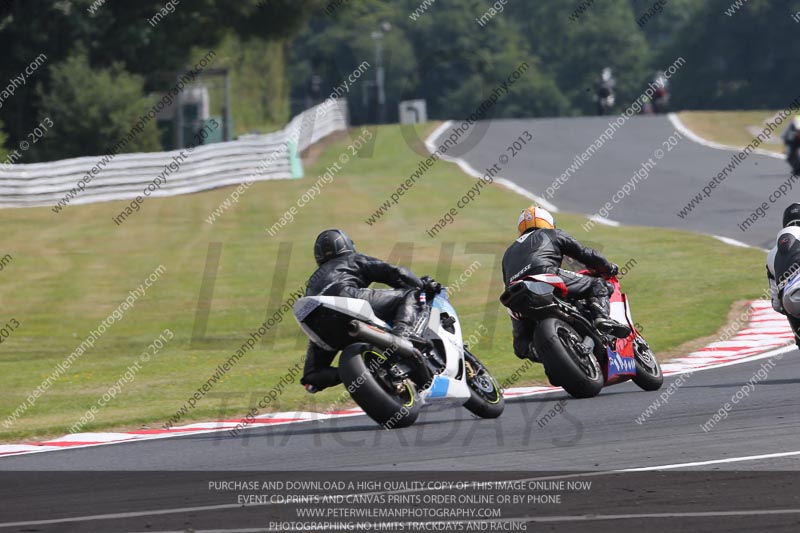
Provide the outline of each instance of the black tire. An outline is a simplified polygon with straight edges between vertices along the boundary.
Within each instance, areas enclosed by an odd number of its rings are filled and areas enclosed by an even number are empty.
[[[534,345],[546,369],[547,374],[553,384],[557,383],[574,398],[588,398],[596,396],[602,389],[604,382],[604,376],[601,368],[593,353],[583,356],[576,349],[572,348],[572,344],[581,340],[575,330],[564,321],[553,318],[548,318],[540,322],[534,334]]]
[[[365,412],[372,419],[386,429],[396,429],[410,426],[415,422],[419,415],[421,407],[417,394],[416,386],[410,381],[406,381],[405,391],[402,395],[391,389],[388,383],[370,372],[368,365],[376,357],[380,355],[380,351],[367,344],[359,343],[348,346],[340,355],[339,368],[339,374],[343,384],[347,389],[353,399]]]
[[[637,335],[634,341],[634,351],[636,371],[636,375],[633,379],[634,383],[642,389],[646,391],[655,391],[660,389],[663,383],[663,374],[656,358],[649,346],[641,335]]]
[[[504,412],[504,398],[501,390],[496,380],[486,367],[471,353],[465,349],[465,359],[472,371],[472,378],[468,372],[466,379],[471,394],[470,398],[463,406],[478,417],[490,419],[499,417]]]

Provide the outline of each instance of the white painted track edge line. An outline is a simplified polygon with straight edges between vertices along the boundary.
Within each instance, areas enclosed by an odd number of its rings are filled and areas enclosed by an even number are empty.
[[[216,433],[230,430],[230,428],[220,428],[180,433],[181,434],[170,433],[150,435],[146,437],[135,437],[130,439],[64,447],[50,447],[0,455],[0,459],[38,453],[43,453],[145,441]],[[685,369],[670,373],[667,377],[676,376],[682,374],[741,364],[794,350],[793,345],[736,360],[713,365],[705,368]],[[541,199],[531,192],[504,178],[498,178],[494,180],[510,190],[535,201],[544,203],[539,205],[558,213],[557,207]],[[701,144],[705,144],[714,148],[739,151],[734,147],[729,147],[725,145],[716,145],[699,137],[686,127],[673,112],[667,116],[676,128],[682,128],[681,132]],[[442,133],[452,126],[453,121],[446,121],[436,128],[425,141],[426,148],[431,154],[436,148],[434,142]],[[468,175],[478,178],[483,176],[465,161],[443,154],[439,157],[445,160],[456,164]],[[560,390],[548,390],[531,392],[518,395],[510,399],[522,398],[539,395],[556,393]],[[247,430],[261,428],[265,426],[254,425],[243,429]],[[711,235],[724,243],[727,238]],[[293,423],[311,422],[316,420],[309,419],[305,421],[299,421]],[[620,224],[615,221],[608,221],[614,224]],[[345,416],[359,416],[350,414]],[[549,208],[543,204],[549,204]]]
[[[505,481],[524,481],[528,482],[555,479],[563,479],[587,477],[596,477],[620,474],[670,470],[700,466],[708,466],[714,464],[721,464],[796,456],[800,455],[800,451],[791,451],[711,460],[612,470],[580,473],[523,479],[507,480]],[[0,523],[0,528],[40,525],[48,525],[64,523],[118,519],[181,513],[182,512],[200,512],[250,507],[257,507],[275,505],[267,502],[256,504],[225,504],[144,511],[138,511],[53,519],[7,523]],[[377,491],[376,494],[386,493],[407,492],[413,493],[430,491],[431,489],[422,488],[397,491]],[[783,510],[790,513],[800,512],[800,510]],[[740,511],[727,511],[733,513]]]
[[[667,114],[668,119],[679,132],[698,144],[710,148],[737,153],[743,151],[743,147],[737,147],[732,145],[728,145],[711,141],[700,136],[684,124],[676,113],[672,112]],[[755,148],[752,153],[782,160],[784,160],[784,156],[778,153],[765,150],[759,148]]]

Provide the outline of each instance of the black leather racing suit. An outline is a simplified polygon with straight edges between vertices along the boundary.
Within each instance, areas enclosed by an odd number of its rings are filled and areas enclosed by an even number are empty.
[[[323,263],[311,277],[306,290],[305,296],[316,296],[320,295],[356,298],[368,301],[376,315],[381,319],[393,322],[393,332],[401,333],[413,324],[416,317],[416,307],[417,289],[422,287],[422,282],[408,269],[392,265],[376,258],[353,252],[333,258]],[[338,373],[338,369],[331,366],[337,352],[326,350],[309,341],[301,385],[310,384],[320,390],[341,383]],[[370,283],[382,283],[395,288],[392,289],[368,289]]]
[[[567,286],[569,297],[575,299],[589,299],[598,316],[608,316],[609,306],[609,297],[613,289],[610,284],[600,278],[582,275],[560,268],[564,256],[570,257],[582,263],[591,269],[601,274],[609,271],[612,265],[604,256],[595,250],[584,246],[565,231],[558,229],[535,229],[520,236],[506,251],[502,261],[504,283],[506,287],[513,281],[528,275],[547,273],[560,275]],[[512,327],[514,351],[518,358],[535,358],[531,343],[533,336],[533,329],[529,323],[512,317]]]
[[[787,160],[793,168],[796,168],[800,163],[797,159],[797,152],[800,147],[800,139],[798,139],[798,130],[792,122],[782,136],[784,144],[788,151],[787,156]]]

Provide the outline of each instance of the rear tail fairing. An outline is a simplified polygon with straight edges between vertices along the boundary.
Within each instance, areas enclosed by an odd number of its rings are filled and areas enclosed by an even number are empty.
[[[388,324],[376,316],[369,303],[365,300],[335,296],[309,296],[299,299],[294,306],[294,315],[301,328],[312,341],[327,350],[341,350],[353,343],[353,339],[348,333],[348,326],[351,321],[356,320],[384,329],[389,330]]]
[[[500,301],[509,311],[512,317],[519,319],[527,317],[532,318],[537,318],[541,316],[542,310],[556,307],[555,299],[557,294],[564,298],[567,293],[566,285],[561,277],[551,274],[525,276],[511,283],[500,297]]]

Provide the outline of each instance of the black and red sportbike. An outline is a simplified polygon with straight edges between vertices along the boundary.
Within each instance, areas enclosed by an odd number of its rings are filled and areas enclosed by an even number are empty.
[[[544,366],[547,377],[552,385],[561,387],[575,398],[589,398],[597,395],[604,386],[631,380],[646,391],[658,390],[664,381],[658,361],[632,320],[628,300],[615,276],[606,279],[615,287],[611,299],[611,318],[631,327],[631,334],[622,340],[603,333],[594,326],[588,304],[581,300],[567,300],[567,287],[562,278],[554,274],[528,275],[511,283],[500,298],[501,303],[508,308],[516,319],[530,321],[535,324],[533,343],[536,357]],[[592,274],[584,269],[580,274]]]

